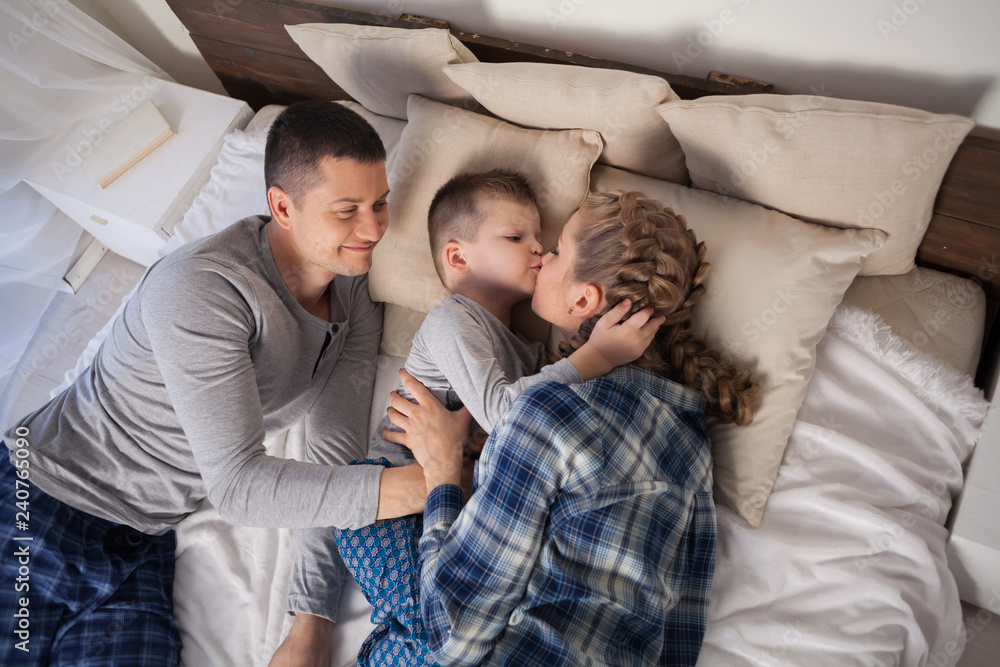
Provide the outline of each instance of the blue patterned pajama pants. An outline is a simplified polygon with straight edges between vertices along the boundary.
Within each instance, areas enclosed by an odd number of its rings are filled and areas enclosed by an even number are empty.
[[[336,530],[337,545],[342,559],[374,609],[371,620],[376,627],[363,643],[358,658],[358,665],[371,666],[435,665],[427,650],[427,640],[421,616],[419,587],[420,575],[419,540],[422,534],[422,515],[412,515],[394,519],[381,520],[357,530]],[[378,461],[369,460],[352,462],[393,467],[384,457]]]

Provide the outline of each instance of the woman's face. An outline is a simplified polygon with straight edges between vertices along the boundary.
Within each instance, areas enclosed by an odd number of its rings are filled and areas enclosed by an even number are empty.
[[[582,216],[577,212],[570,219],[563,228],[556,247],[543,256],[541,269],[538,274],[532,301],[532,309],[540,317],[558,327],[567,337],[578,331],[581,322],[568,311],[574,307],[578,283],[574,281],[572,276],[577,254],[576,237],[583,224]]]

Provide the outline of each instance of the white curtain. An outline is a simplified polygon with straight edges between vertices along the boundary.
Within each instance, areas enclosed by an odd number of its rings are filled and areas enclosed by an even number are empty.
[[[0,0],[0,227],[0,427],[6,429],[12,415],[8,414],[32,368],[21,356],[55,294],[81,237],[82,229],[22,181],[32,173],[66,161],[67,153],[83,139],[76,136],[79,121],[108,110],[122,95],[152,78],[171,80],[167,74],[108,29],[65,0]]]

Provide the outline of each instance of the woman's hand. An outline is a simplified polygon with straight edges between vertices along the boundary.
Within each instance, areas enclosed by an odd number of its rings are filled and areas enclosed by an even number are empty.
[[[623,321],[631,305],[630,299],[625,299],[602,316],[595,325],[588,341],[568,358],[585,381],[604,375],[617,366],[632,362],[642,356],[666,318],[662,316],[652,318],[653,307],[648,307],[635,313]]]
[[[454,412],[450,411],[425,387],[405,371],[401,369],[400,377],[404,386],[414,398],[415,403],[402,397],[396,392],[391,392],[388,413],[390,421],[405,432],[383,431],[382,437],[388,441],[405,446],[410,449],[422,467],[428,491],[442,484],[462,485],[463,452],[472,419],[467,409],[463,408]]]

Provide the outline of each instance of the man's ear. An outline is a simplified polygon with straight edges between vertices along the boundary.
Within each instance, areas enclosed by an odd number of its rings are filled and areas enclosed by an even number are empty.
[[[271,186],[267,192],[267,197],[272,216],[272,220],[276,222],[284,229],[289,229],[291,226],[291,220],[294,213],[294,204],[288,194],[281,188],[277,186]]]
[[[464,250],[460,242],[454,241],[446,243],[443,249],[445,265],[450,271],[460,274],[464,274],[470,272],[470,267],[464,254]]]
[[[604,304],[604,297],[603,290],[599,285],[588,283],[580,283],[573,286],[572,290],[574,299],[571,304],[573,309],[571,313],[574,317],[577,317],[584,321],[588,320],[602,311]]]

